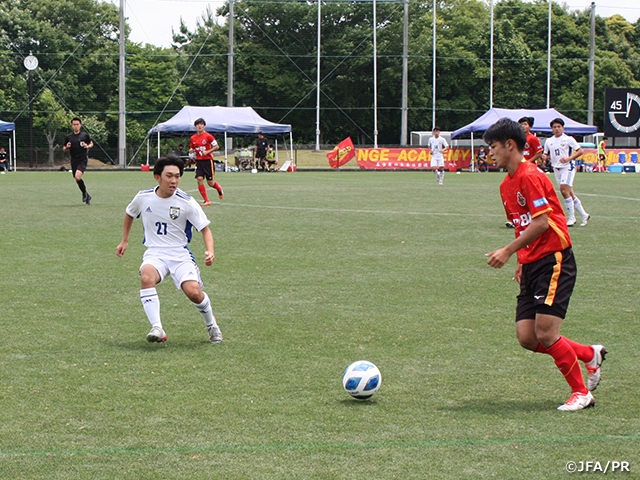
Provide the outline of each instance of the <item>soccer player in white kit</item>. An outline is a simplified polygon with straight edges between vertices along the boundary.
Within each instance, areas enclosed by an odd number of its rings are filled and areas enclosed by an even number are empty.
[[[428,142],[428,148],[430,149],[432,158],[431,161],[431,166],[434,170],[439,184],[442,186],[445,172],[444,169],[444,152],[449,148],[448,144],[444,138],[440,136],[440,127],[434,127],[433,131],[433,135]]]
[[[572,226],[576,223],[575,210],[579,212],[581,216],[581,222],[580,226],[586,226],[591,216],[584,209],[579,198],[575,194],[573,188],[573,183],[576,171],[575,167],[574,160],[582,155],[582,149],[573,137],[564,134],[564,121],[560,118],[551,120],[550,125],[555,135],[546,140],[544,147],[544,157],[545,161],[549,158],[554,171],[555,177],[568,212],[567,219],[567,225]]]
[[[122,241],[117,247],[116,254],[121,257],[127,249],[130,231],[135,217],[141,217],[144,231],[144,244],[147,248],[140,269],[141,283],[140,296],[143,308],[152,327],[146,338],[150,342],[163,342],[167,340],[167,336],[163,329],[160,314],[160,303],[155,286],[170,274],[177,289],[181,289],[192,302],[203,318],[211,343],[221,343],[222,335],[212,311],[209,297],[202,289],[203,285],[198,266],[192,253],[186,245],[191,241],[192,227],[202,233],[205,249],[205,266],[211,266],[215,258],[213,237],[209,227],[210,222],[196,200],[178,188],[184,169],[183,161],[173,156],[159,158],[154,167],[154,177],[158,184],[155,188],[140,191],[126,208]]]

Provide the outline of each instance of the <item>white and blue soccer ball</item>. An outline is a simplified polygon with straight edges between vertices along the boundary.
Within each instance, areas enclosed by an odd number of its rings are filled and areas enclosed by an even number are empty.
[[[382,382],[381,373],[375,364],[365,360],[361,360],[353,363],[346,368],[343,375],[342,381],[345,391],[353,397],[359,400],[366,400],[372,397],[380,389]]]

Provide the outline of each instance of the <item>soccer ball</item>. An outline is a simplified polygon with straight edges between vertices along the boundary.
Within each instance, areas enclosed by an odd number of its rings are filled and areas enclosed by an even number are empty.
[[[343,375],[342,381],[345,391],[353,397],[359,400],[366,400],[370,398],[380,389],[382,380],[381,374],[378,368],[372,363],[368,361],[362,360],[353,363],[346,368]]]

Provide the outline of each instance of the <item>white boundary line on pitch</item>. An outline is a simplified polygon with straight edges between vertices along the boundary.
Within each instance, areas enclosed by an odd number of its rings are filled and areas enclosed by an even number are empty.
[[[309,207],[281,206],[267,205],[243,204],[215,201],[211,201],[212,205],[235,207],[292,210],[321,212],[354,213],[384,214],[395,215],[401,214],[410,215],[454,216],[466,216],[483,217],[487,216],[494,217],[502,217],[505,215],[499,214],[475,213],[452,213],[430,212],[400,211],[371,210],[351,209],[339,209],[331,208]],[[581,193],[580,196],[588,196],[609,198],[625,200],[640,201],[640,199],[623,197],[609,196]],[[638,219],[638,216],[620,216],[608,215],[600,218],[615,219]],[[198,192],[198,190],[188,190],[187,193]]]
[[[580,193],[580,196],[584,196],[597,197],[605,198],[618,199],[623,200],[636,201],[640,202],[640,198],[623,197],[619,196],[602,195],[598,194]]]

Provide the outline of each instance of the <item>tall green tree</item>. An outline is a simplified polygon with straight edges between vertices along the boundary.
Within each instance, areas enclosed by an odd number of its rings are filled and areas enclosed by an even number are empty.
[[[57,147],[56,142],[59,141],[59,133],[68,129],[72,117],[60,104],[50,89],[47,88],[42,91],[37,100],[35,105],[34,126],[42,131],[47,141],[48,151],[48,164],[54,167],[54,154]]]
[[[68,111],[81,115],[87,112],[106,112],[117,88],[117,65],[119,16],[117,8],[112,3],[93,0],[77,0],[70,2],[63,0],[4,0],[0,8],[0,39],[6,52],[2,58],[3,68],[8,69],[9,86],[2,88],[4,95],[8,91],[13,101],[3,105],[10,105],[13,110],[5,110],[4,115],[8,115],[22,127],[26,126],[28,107],[27,74],[22,64],[23,58],[31,52],[39,59],[39,67],[34,71],[35,97],[48,89],[54,93],[57,101]]]

